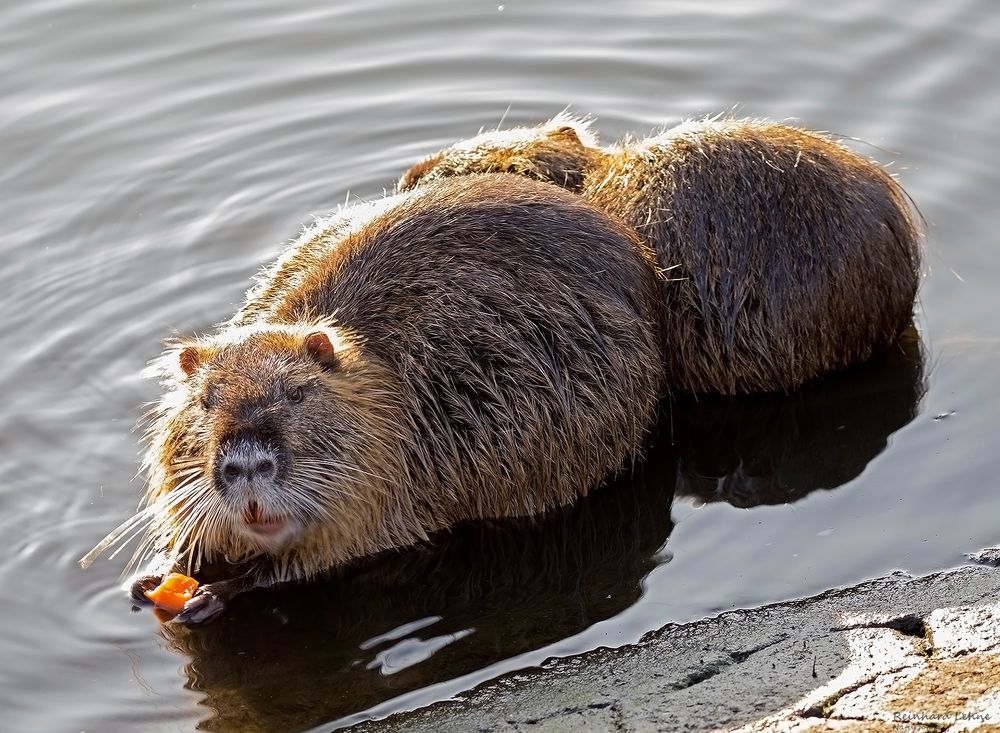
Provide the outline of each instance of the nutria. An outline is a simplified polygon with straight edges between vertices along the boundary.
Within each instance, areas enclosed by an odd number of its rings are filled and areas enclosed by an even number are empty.
[[[397,185],[403,191],[450,176],[486,172],[507,172],[544,180],[574,191],[633,228],[652,247],[666,276],[662,285],[668,384],[674,390],[725,394],[789,390],[814,377],[860,363],[893,342],[910,321],[920,272],[919,230],[910,203],[898,183],[878,165],[822,134],[771,122],[719,118],[691,121],[652,137],[601,149],[586,123],[561,116],[537,128],[487,132],[434,154],[407,170]]]
[[[202,587],[177,619],[194,624],[218,615],[229,598],[250,588],[314,577],[359,557],[410,544],[467,519],[532,515],[573,502],[636,454],[652,422],[663,385],[657,282],[651,252],[626,228],[580,198],[553,186],[507,175],[447,180],[367,206],[353,207],[307,231],[258,281],[238,314],[209,337],[177,340],[153,366],[167,391],[152,412],[147,436],[145,508],[96,547],[92,556],[148,522],[139,556],[160,555],[156,567],[131,587],[136,600],[169,569],[195,573],[202,562],[249,566],[246,572]]]

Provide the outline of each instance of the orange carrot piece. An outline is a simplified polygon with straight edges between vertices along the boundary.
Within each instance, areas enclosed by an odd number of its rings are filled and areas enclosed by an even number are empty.
[[[146,592],[146,596],[159,608],[174,614],[180,613],[185,604],[193,595],[199,586],[199,582],[192,578],[179,573],[171,573],[164,578],[160,585],[152,590]]]

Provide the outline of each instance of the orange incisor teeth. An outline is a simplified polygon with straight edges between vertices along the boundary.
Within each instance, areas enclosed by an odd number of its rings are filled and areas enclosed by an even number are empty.
[[[261,517],[261,510],[259,506],[255,501],[251,500],[249,502],[244,510],[244,519],[247,524],[254,524],[260,521]]]

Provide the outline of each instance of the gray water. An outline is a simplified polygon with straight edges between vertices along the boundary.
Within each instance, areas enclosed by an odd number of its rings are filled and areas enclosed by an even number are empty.
[[[0,703],[4,731],[320,730],[433,703],[492,678],[586,650],[634,642],[651,629],[742,607],[799,597],[898,569],[918,574],[963,563],[964,553],[999,542],[1000,301],[996,206],[1000,187],[1000,7],[989,0],[798,3],[787,0],[589,3],[524,2],[133,2],[45,0],[0,8],[0,254],[0,394],[0,529],[5,549],[1,556]],[[927,264],[913,338],[875,364],[787,397],[680,406],[661,432],[648,464],[574,508],[537,521],[469,526],[435,543],[366,565],[340,580],[308,588],[257,593],[215,625],[189,635],[160,625],[149,613],[131,614],[119,588],[121,557],[81,572],[75,560],[132,511],[138,497],[136,417],[157,391],[137,375],[169,333],[202,331],[232,314],[253,272],[305,223],[345,201],[378,196],[416,158],[485,127],[538,122],[566,107],[595,116],[605,140],[736,107],[740,114],[796,121],[838,134],[897,173],[928,221]]]

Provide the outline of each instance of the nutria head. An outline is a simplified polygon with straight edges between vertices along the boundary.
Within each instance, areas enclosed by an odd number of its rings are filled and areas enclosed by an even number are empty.
[[[387,476],[400,476],[392,447],[372,436],[400,433],[386,428],[392,421],[391,377],[365,358],[349,338],[330,325],[253,326],[229,330],[210,338],[177,343],[153,367],[169,389],[152,413],[146,466],[149,477],[148,505],[159,507],[150,530],[150,546],[194,567],[203,559],[243,560],[263,554],[281,559],[275,564],[292,566],[296,577],[310,574],[308,556],[345,559],[372,551],[387,542],[383,498],[390,492]]]
[[[436,153],[415,164],[404,173],[397,185],[397,190],[406,191],[420,185],[452,176],[480,173],[511,173],[551,183],[572,191],[578,191],[582,186],[587,173],[602,154],[598,148],[596,136],[589,130],[589,121],[562,114],[539,126],[485,132]]]

